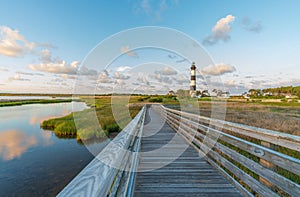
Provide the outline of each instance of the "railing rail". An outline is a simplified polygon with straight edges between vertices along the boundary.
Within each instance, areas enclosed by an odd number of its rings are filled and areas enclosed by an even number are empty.
[[[269,196],[287,195],[296,196],[300,196],[300,188],[299,184],[300,178],[300,162],[299,157],[293,157],[268,147],[261,145],[267,143],[288,151],[293,151],[300,156],[300,137],[273,131],[225,121],[218,120],[167,108],[161,105],[156,107],[161,113],[171,127],[174,129],[200,153],[204,157],[241,191],[248,196],[256,195]],[[277,167],[280,167],[281,173],[276,171]],[[268,166],[276,166],[271,168]]]
[[[146,109],[145,105],[140,112],[136,116],[92,161],[57,195],[60,196],[108,196],[133,196],[135,175],[138,161],[138,153],[140,146],[142,133]]]

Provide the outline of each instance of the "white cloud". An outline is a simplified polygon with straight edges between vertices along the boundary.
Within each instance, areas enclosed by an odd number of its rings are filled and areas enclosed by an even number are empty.
[[[155,74],[150,74],[149,77],[153,79],[155,79],[159,82],[161,83],[165,83],[165,85],[172,84],[173,82],[171,77],[162,75],[162,74],[156,72]]]
[[[47,49],[40,51],[40,54],[39,52],[41,63],[39,64],[33,64],[29,65],[29,67],[31,70],[49,73],[62,74],[68,74],[73,75],[77,74],[77,70],[78,72],[80,62],[78,61],[74,61],[70,63],[68,63],[65,61],[57,57],[55,58],[53,58],[51,52]],[[85,68],[80,68],[83,70],[80,70],[86,74],[87,72],[88,71],[83,69]]]
[[[42,63],[33,65],[35,64],[28,65],[31,70],[45,72],[49,73],[64,74],[76,74],[80,63],[77,61],[73,61],[73,62],[69,64],[64,61],[56,61],[58,62]]]
[[[122,74],[119,72],[115,72],[113,76],[113,78],[118,79],[126,80],[130,78],[130,76]]]
[[[80,69],[78,70],[78,74],[82,75],[86,75],[93,76],[97,75],[98,73],[96,70],[90,69],[84,66],[80,67]]]
[[[130,50],[129,46],[124,46],[120,48],[121,53],[126,54],[131,57],[138,57],[137,53],[133,51]]]
[[[203,44],[207,45],[211,45],[215,44],[221,40],[225,42],[226,42],[231,39],[229,34],[232,28],[231,25],[234,22],[235,18],[233,15],[228,15],[225,17],[220,19],[212,29],[212,31],[211,35],[210,35],[203,40]]]
[[[167,75],[176,75],[177,73],[177,71],[169,67],[164,67],[166,68],[161,69],[163,70],[155,71],[156,74]]]
[[[145,85],[149,86],[150,84],[150,83],[145,76],[141,76],[137,78],[137,81]]]
[[[30,72],[17,71],[16,74],[25,75],[32,76],[36,75],[37,76],[44,76],[44,74],[40,73],[28,73]]]
[[[112,83],[113,81],[108,75],[106,72],[101,72],[97,80],[98,83]]]
[[[126,85],[127,84],[123,81],[125,80],[119,79],[118,80],[117,79],[115,83],[120,86]]]
[[[14,30],[9,27],[5,26],[0,26],[0,54],[5,56],[14,57],[18,57],[22,56],[27,53],[32,52],[36,45],[35,43],[27,41],[25,37],[24,36],[20,34],[18,30]]]
[[[235,67],[228,64],[220,63],[221,64],[211,65],[208,66],[203,68],[200,72],[201,74],[208,75],[212,75],[216,76],[217,75],[221,75],[227,73],[231,73],[236,71],[236,68]]]
[[[60,77],[66,79],[76,79],[76,76],[72,75],[64,74],[60,74]]]
[[[18,74],[14,75],[13,77],[9,77],[8,80],[9,82],[14,81],[31,81],[28,79],[23,78]]]
[[[119,72],[124,72],[132,69],[132,67],[126,66],[119,66],[121,67],[117,67],[116,71]]]
[[[52,57],[51,57],[52,55],[50,50],[46,49],[42,50],[39,52],[40,58],[43,63],[48,63],[52,62]]]
[[[179,84],[187,83],[188,85],[189,81],[189,80],[187,76],[183,74],[181,74],[175,77],[173,77],[173,80],[177,82]]]

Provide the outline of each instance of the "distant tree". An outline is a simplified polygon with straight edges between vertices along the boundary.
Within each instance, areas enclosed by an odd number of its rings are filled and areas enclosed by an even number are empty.
[[[218,97],[222,96],[223,93],[227,93],[222,91],[223,90],[213,89],[212,93],[213,91],[216,95]]]
[[[262,95],[262,91],[259,89],[251,89],[248,91],[251,96],[255,96],[256,97]]]
[[[176,93],[172,90],[171,89],[168,93],[168,95],[174,96],[175,94]]]
[[[210,95],[208,91],[209,90],[203,90],[201,96],[202,97],[209,97]]]

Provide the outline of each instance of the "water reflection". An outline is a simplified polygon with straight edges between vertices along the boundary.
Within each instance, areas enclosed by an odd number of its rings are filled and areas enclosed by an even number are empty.
[[[41,132],[41,136],[43,140],[42,143],[43,146],[48,146],[52,144],[53,144],[54,141],[52,137],[53,133],[50,131],[46,131],[46,130],[43,132]]]
[[[28,149],[35,147],[43,146],[43,147],[51,145],[54,141],[53,137],[53,133],[50,131],[45,131],[40,129],[40,123],[45,120],[56,117],[66,115],[73,111],[77,111],[85,109],[86,105],[83,103],[78,103],[72,110],[72,103],[57,103],[59,104],[39,105],[29,105],[9,107],[4,107],[0,108],[0,157],[3,161],[7,161],[12,160],[16,158],[20,158]]]
[[[34,136],[30,136],[23,132],[16,130],[9,130],[0,133],[0,155],[3,160],[11,160],[17,157],[19,157],[29,148],[36,145],[37,144],[37,140]]]
[[[29,123],[31,125],[39,124],[45,120],[51,119],[56,117],[54,116],[40,117],[39,117],[34,116],[30,118]]]
[[[54,196],[77,174],[93,159],[93,155],[83,146],[79,145],[76,139],[69,140],[57,138],[54,133],[40,128],[40,122],[49,118],[62,116],[74,111],[80,111],[87,108],[85,103],[72,103],[39,104],[7,107],[0,107],[0,196],[32,196]],[[100,152],[99,146],[95,145],[98,150]],[[102,147],[107,143],[104,141]]]

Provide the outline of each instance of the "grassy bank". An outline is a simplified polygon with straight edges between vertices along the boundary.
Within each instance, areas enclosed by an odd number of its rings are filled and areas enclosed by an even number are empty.
[[[69,99],[63,99],[47,100],[39,99],[37,100],[24,100],[8,101],[0,102],[0,107],[15,106],[17,106],[29,104],[47,104],[54,103],[71,102],[75,100]]]
[[[72,113],[68,115],[63,117],[46,120],[41,123],[41,127],[45,129],[51,130],[58,136],[75,137],[79,140],[87,140],[104,137],[112,133],[121,131],[137,114],[141,110],[142,105],[137,105],[137,101],[138,97],[134,97],[130,99],[129,104],[123,101],[122,103],[123,99],[112,100],[110,96],[100,96],[95,99],[88,97],[82,97],[82,100],[85,101],[90,108],[79,112]],[[128,109],[130,115],[128,117]],[[74,118],[76,121],[75,123]]]

